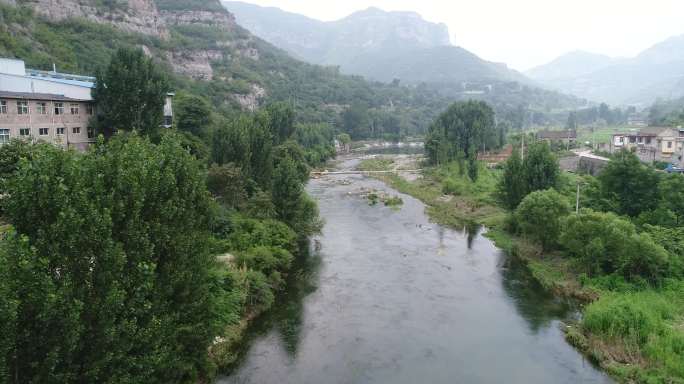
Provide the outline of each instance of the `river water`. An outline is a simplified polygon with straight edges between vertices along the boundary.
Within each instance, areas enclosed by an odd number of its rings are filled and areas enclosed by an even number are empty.
[[[308,189],[317,202],[326,224],[321,235],[315,239],[312,254],[303,262],[277,306],[258,321],[249,332],[244,354],[231,376],[219,379],[218,383],[393,383],[607,383],[612,382],[564,341],[561,323],[576,313],[570,305],[547,294],[529,278],[527,271],[498,249],[476,229],[455,231],[429,222],[420,201],[394,191],[379,181],[361,176],[341,176],[312,180]],[[405,204],[398,210],[379,205],[373,206],[355,193],[362,187],[379,189],[402,197]],[[355,161],[344,162],[343,167],[354,167]]]

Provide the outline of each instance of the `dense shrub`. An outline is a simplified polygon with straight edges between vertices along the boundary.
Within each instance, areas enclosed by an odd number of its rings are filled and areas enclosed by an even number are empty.
[[[526,196],[515,211],[515,217],[518,228],[523,234],[540,242],[545,250],[550,249],[557,245],[558,240],[561,230],[561,219],[570,213],[570,207],[565,197],[552,188],[544,191],[535,191]]]
[[[658,186],[659,178],[655,171],[641,163],[634,153],[622,151],[615,155],[598,177],[603,197],[614,201],[617,213],[636,217],[642,212],[655,209],[658,203]]]
[[[639,234],[632,223],[611,213],[605,213],[583,210],[580,214],[567,216],[563,221],[560,242],[570,256],[578,259],[582,267],[586,269],[588,273],[594,275],[618,273],[629,280],[643,278],[652,283],[657,283],[670,274],[671,270],[671,264],[669,255],[663,247],[656,244],[648,234]]]

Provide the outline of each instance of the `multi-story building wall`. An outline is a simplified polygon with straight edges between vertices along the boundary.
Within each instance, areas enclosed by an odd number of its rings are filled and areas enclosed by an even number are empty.
[[[96,109],[91,95],[96,79],[92,77],[27,69],[22,60],[6,59],[0,58],[0,145],[16,138],[31,140],[41,140],[65,147],[84,150],[96,139],[91,127],[90,120],[96,115]],[[174,93],[168,93],[165,102],[163,127],[170,128],[173,122],[172,100]]]
[[[95,137],[94,133],[89,126],[89,120],[94,114],[93,101],[69,98],[64,96],[52,94],[11,92],[0,91],[0,143],[5,143],[14,138],[19,138],[29,140],[40,140],[75,149],[85,150]]]
[[[646,127],[634,132],[624,133],[618,133],[613,135],[610,148],[611,152],[616,152],[622,149],[633,151],[642,161],[649,163],[655,161],[661,161],[670,163],[679,166],[684,165],[684,132],[678,129],[666,127]]]

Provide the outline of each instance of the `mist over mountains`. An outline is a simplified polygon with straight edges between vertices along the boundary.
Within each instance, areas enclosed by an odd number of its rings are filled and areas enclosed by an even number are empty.
[[[525,74],[534,80],[551,88],[595,101],[603,101],[614,105],[625,104],[646,107],[659,98],[671,99],[684,96],[684,35],[670,38],[647,49],[632,58],[611,58],[607,56],[578,51],[564,55],[547,64],[529,70]]]
[[[237,22],[258,36],[297,57],[316,64],[339,66],[343,73],[360,75],[370,79],[386,82],[397,80],[405,84],[431,84],[452,93],[476,91],[481,91],[487,87],[513,82],[530,87],[542,87],[597,102],[606,102],[613,105],[633,105],[646,107],[659,98],[669,99],[684,96],[684,36],[674,37],[655,45],[632,58],[617,58],[581,51],[570,52],[550,62],[527,71],[523,74],[509,68],[505,64],[486,61],[470,51],[450,44],[448,26],[427,21],[414,12],[388,12],[375,8],[359,11],[339,20],[324,22],[276,8],[259,6],[237,1],[226,1],[223,5],[236,16]]]
[[[268,8],[242,2],[223,2],[229,11],[236,16],[237,22],[258,36],[287,51],[294,56],[316,64],[340,66],[341,72],[360,75],[370,79],[388,82],[398,79],[405,83],[444,83],[515,81],[527,84],[533,84],[527,78],[518,72],[510,69],[504,64],[489,62],[462,48],[451,45],[447,25],[428,22],[415,12],[386,12],[377,8],[370,8],[356,12],[338,21],[324,22],[274,8]]]

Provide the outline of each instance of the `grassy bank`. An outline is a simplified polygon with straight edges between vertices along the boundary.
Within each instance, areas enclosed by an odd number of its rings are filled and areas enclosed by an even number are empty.
[[[684,282],[673,280],[658,288],[628,283],[609,275],[599,278],[588,278],[577,261],[566,256],[562,251],[542,252],[541,247],[532,241],[508,232],[508,213],[498,206],[496,198],[496,183],[501,171],[481,168],[477,182],[472,182],[459,172],[457,164],[438,168],[426,168],[422,179],[408,181],[396,175],[380,177],[389,185],[424,202],[431,218],[438,223],[457,228],[480,224],[487,226],[487,235],[500,248],[524,261],[533,275],[543,286],[559,295],[577,298],[585,303],[582,321],[567,328],[566,337],[569,342],[595,361],[620,382],[633,383],[684,383]],[[392,169],[391,159],[372,159],[361,163],[363,169]],[[571,194],[576,181],[574,175],[564,175],[560,190],[566,195]]]

